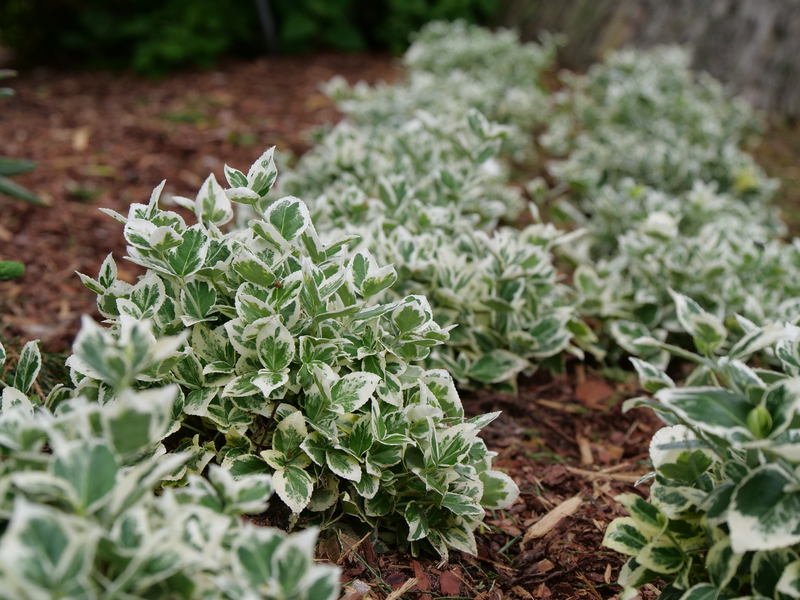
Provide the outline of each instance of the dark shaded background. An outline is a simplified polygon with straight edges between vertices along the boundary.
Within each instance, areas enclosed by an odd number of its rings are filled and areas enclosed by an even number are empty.
[[[56,0],[4,0],[0,5],[0,44],[14,51],[16,65],[25,67],[33,65],[84,66],[95,68],[129,68],[146,75],[159,76],[174,68],[189,66],[209,67],[223,55],[250,57],[265,53],[269,45],[260,21],[255,0]],[[410,35],[430,20],[463,18],[471,22],[486,22],[497,13],[501,0],[265,0],[274,22],[281,53],[297,53],[322,48],[351,51],[384,50],[400,54],[407,46]]]

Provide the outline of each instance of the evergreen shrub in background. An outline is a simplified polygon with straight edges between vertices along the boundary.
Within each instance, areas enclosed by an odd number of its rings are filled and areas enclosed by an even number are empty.
[[[209,67],[223,55],[253,56],[263,53],[266,46],[254,0],[163,0],[5,0],[0,6],[0,44],[14,50],[21,64],[70,63],[95,68],[129,68],[149,76],[160,76],[173,69],[184,67]],[[499,6],[499,0],[385,0],[378,2],[364,0],[268,0],[269,8],[276,22],[281,52],[291,53],[323,48],[350,51],[377,49],[401,52],[407,47],[409,36],[432,19],[465,19],[471,22],[484,22],[494,15]]]

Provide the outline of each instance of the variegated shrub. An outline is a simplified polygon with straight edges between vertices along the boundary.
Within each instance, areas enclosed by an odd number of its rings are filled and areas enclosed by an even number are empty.
[[[607,185],[593,196],[591,216],[576,210],[572,215],[586,233],[577,243],[559,248],[560,253],[577,265],[573,279],[580,313],[601,320],[611,337],[628,353],[639,355],[630,342],[641,335],[670,336],[680,344],[683,332],[675,314],[668,290],[672,289],[691,297],[706,310],[731,323],[735,314],[741,314],[756,322],[793,319],[800,315],[800,257],[797,243],[787,245],[777,237],[786,228],[768,207],[755,208],[736,198],[715,193],[711,187],[698,183],[692,191],[677,197],[626,180],[615,189]]]
[[[507,187],[509,177],[499,165],[499,141],[508,129],[489,122],[474,109],[458,123],[443,115],[435,116],[422,113],[398,130],[392,128],[372,129],[342,123],[318,146],[302,157],[296,169],[281,177],[279,189],[305,197],[317,197],[309,206],[320,236],[333,239],[347,232],[358,232],[362,242],[350,250],[367,249],[383,264],[393,263],[400,281],[385,295],[395,300],[412,293],[428,297],[436,321],[442,326],[457,325],[445,347],[434,352],[431,358],[452,372],[462,384],[504,384],[513,389],[518,372],[532,370],[549,358],[558,363],[565,348],[580,355],[585,348],[596,353],[594,333],[574,315],[571,293],[560,283],[550,252],[554,246],[572,243],[581,233],[567,235],[551,225],[535,223],[520,231],[506,227],[488,234],[500,218],[511,219],[521,202],[518,193]]]
[[[397,127],[358,125],[347,120],[342,121],[307,153],[302,156],[295,167],[281,173],[277,192],[307,198],[312,217],[321,231],[334,226],[344,228],[372,222],[377,218],[385,219],[391,226],[402,225],[415,234],[435,227],[451,231],[466,227],[490,230],[501,220],[512,222],[524,209],[520,191],[509,186],[508,168],[500,158],[501,143],[508,138],[512,128],[491,122],[475,109],[471,109],[461,118],[418,111]]]
[[[696,76],[689,68],[689,52],[677,47],[661,47],[646,51],[626,50],[611,53],[604,62],[591,67],[586,75],[564,74],[565,88],[554,95],[555,113],[548,131],[539,141],[552,155],[565,157],[550,164],[551,174],[569,183],[576,192],[588,195],[606,183],[615,185],[625,177],[674,195],[691,190],[697,181],[716,183],[720,192],[755,201],[769,197],[776,187],[742,148],[760,128],[759,120],[743,100],[730,97],[719,83],[706,75]]]
[[[276,176],[271,149],[254,164],[247,175],[226,167],[230,189],[224,190],[211,175],[194,201],[178,200],[196,213],[199,223],[188,227],[176,213],[159,209],[159,187],[147,205],[133,204],[127,216],[113,215],[125,225],[129,259],[149,270],[134,287],[117,280],[114,261],[108,257],[97,280],[82,276],[86,285],[98,293],[98,309],[112,324],[111,329],[88,331],[76,347],[97,348],[71,361],[79,392],[104,399],[115,394],[120,366],[130,357],[100,350],[133,338],[127,332],[131,322],[151,321],[153,354],[166,336],[182,335],[179,349],[159,360],[132,383],[140,389],[177,385],[173,430],[178,449],[193,453],[195,464],[214,460],[233,477],[270,472],[278,496],[296,515],[307,509],[326,525],[349,514],[380,534],[416,552],[424,543],[446,556],[448,547],[475,553],[473,532],[487,508],[508,507],[519,493],[511,478],[491,469],[491,454],[476,433],[497,416],[492,414],[466,420],[452,377],[443,370],[426,370],[413,363],[424,360],[450,333],[434,321],[426,298],[412,295],[388,303],[375,300],[398,279],[394,267],[379,265],[369,252],[347,253],[347,245],[356,241],[353,236],[322,244],[304,202],[290,196],[260,207]],[[244,229],[223,234],[220,228],[233,218],[231,200],[252,205],[259,216]]]
[[[796,326],[772,323],[760,327],[740,316],[738,322],[745,335],[730,344],[724,324],[687,297],[675,294],[677,316],[686,333],[694,339],[698,355],[645,337],[635,343],[667,350],[698,365],[683,387],[678,387],[660,368],[632,358],[644,389],[654,393],[654,400],[644,398],[628,401],[627,406],[648,406],[655,410],[669,426],[657,432],[650,446],[654,470],[649,503],[634,493],[618,497],[631,515],[615,520],[607,529],[604,544],[631,557],[620,573],[620,583],[625,587],[624,598],[634,597],[637,588],[657,578],[669,582],[662,597],[689,600],[745,597],[772,598],[800,598],[800,419],[800,338]],[[752,368],[745,364],[754,353],[760,353],[770,368]]]
[[[402,125],[420,109],[439,115],[448,115],[454,118],[464,117],[470,108],[478,109],[491,120],[526,130],[538,124],[546,123],[549,115],[547,93],[541,83],[541,73],[551,65],[555,57],[557,46],[555,38],[547,37],[541,45],[533,43],[521,44],[515,32],[500,29],[496,32],[460,21],[430,23],[422,29],[403,58],[408,72],[407,79],[390,85],[383,84],[373,87],[360,83],[351,88],[342,77],[336,77],[324,88],[341,110],[359,124],[380,125]],[[530,144],[523,138],[517,138],[526,149]]]
[[[767,202],[776,190],[776,182],[766,178],[743,148],[759,129],[759,119],[741,100],[729,97],[718,83],[706,76],[697,76],[688,69],[688,54],[679,48],[658,48],[647,52],[627,51],[614,53],[583,76],[564,76],[567,87],[554,97],[561,113],[541,140],[546,148],[565,157],[550,164],[549,170],[562,184],[550,193],[570,192],[555,204],[555,214],[567,217],[586,232],[579,244],[561,248],[577,268],[574,278],[580,314],[600,320],[616,344],[609,347],[613,354],[637,352],[630,341],[643,334],[680,339],[680,330],[666,291],[670,288],[694,298],[702,306],[724,320],[741,313],[758,322],[793,316],[798,294],[796,249],[777,240],[786,230]],[[546,198],[540,181],[529,187],[538,199]],[[666,361],[668,355],[646,355],[646,359]]]
[[[464,230],[457,235],[447,235],[437,229],[415,236],[400,226],[388,231],[377,227],[370,236],[376,257],[384,262],[398,256],[403,258],[395,263],[399,277],[395,292],[423,294],[430,298],[435,320],[444,326],[456,325],[445,345],[432,353],[432,361],[446,367],[463,386],[490,384],[515,391],[517,374],[521,372],[532,373],[541,365],[560,371],[565,350],[583,358],[584,349],[599,356],[603,353],[593,344],[598,340],[590,328],[577,317],[572,301],[573,293],[560,279],[551,253],[554,248],[571,242],[577,237],[540,222],[519,230],[505,226],[491,233]]]
[[[209,481],[192,474],[183,488],[153,491],[184,468],[193,455],[181,451],[164,456],[158,442],[169,433],[177,386],[171,385],[144,391],[133,391],[120,384],[113,399],[102,405],[57,386],[43,405],[31,389],[42,365],[38,349],[32,341],[20,353],[15,375],[3,390],[0,417],[0,598],[7,600],[33,600],[49,598],[135,598],[204,600],[283,599],[334,600],[338,594],[339,569],[314,564],[315,530],[288,537],[281,531],[244,524],[239,515],[263,512],[273,487],[269,475],[258,474],[238,479],[219,467],[211,467]],[[130,324],[127,340],[110,348],[78,347],[75,354],[91,364],[96,350],[120,353],[107,359],[108,366],[133,377],[158,355],[142,352],[150,335],[146,324]],[[173,340],[165,340],[162,349],[168,351]],[[0,345],[0,367],[6,357]]]

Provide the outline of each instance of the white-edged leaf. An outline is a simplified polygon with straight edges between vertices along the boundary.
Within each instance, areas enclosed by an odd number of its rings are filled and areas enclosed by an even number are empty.
[[[766,598],[776,598],[776,588],[780,588],[780,582],[784,573],[792,570],[792,563],[799,562],[798,554],[789,548],[785,548],[772,551],[764,551],[756,552],[753,556],[750,570],[752,574],[752,587],[755,592]],[[800,586],[799,585],[791,596],[795,597],[800,591]]]
[[[409,528],[408,541],[415,541],[423,539],[429,535],[430,531],[427,516],[423,507],[415,502],[411,502],[407,506],[404,513],[404,516]]]
[[[337,412],[344,413],[350,413],[356,410],[365,404],[370,398],[375,391],[380,379],[376,374],[361,371],[349,373],[340,379],[331,386],[331,396],[332,404],[331,409]]]
[[[629,359],[636,370],[639,377],[640,383],[643,389],[649,392],[654,393],[664,388],[674,388],[675,385],[672,379],[660,369],[646,362],[631,356]]]
[[[299,514],[310,502],[313,490],[313,481],[308,473],[302,469],[290,465],[285,469],[276,471],[273,475],[273,483],[276,493],[291,510],[294,514]]]
[[[26,394],[27,394],[35,381],[42,367],[42,361],[37,339],[26,343],[20,353],[16,368],[14,379],[14,387]]]
[[[247,183],[248,187],[261,197],[265,196],[269,191],[274,183],[277,176],[277,171],[274,161],[274,155],[275,147],[273,146],[266,151],[253,164],[247,174]]]
[[[445,529],[436,529],[446,545],[454,549],[464,552],[473,556],[477,555],[477,548],[475,538],[471,529],[463,522],[454,525]]]
[[[290,196],[281,199],[272,204],[267,211],[265,215],[266,220],[273,226],[283,239],[290,242],[301,235],[311,223],[311,219],[309,213],[308,208],[302,200]]]
[[[669,574],[678,572],[685,565],[682,549],[673,544],[669,539],[661,538],[650,543],[641,550],[636,557],[636,560],[643,566],[651,571],[661,574]]]
[[[279,372],[289,367],[294,357],[295,349],[294,338],[282,323],[279,316],[275,316],[268,319],[259,332],[256,339],[256,347],[259,358],[266,369],[273,372]]]
[[[358,461],[349,454],[342,450],[336,449],[331,449],[326,452],[326,462],[331,471],[342,478],[357,482],[361,481],[362,475],[362,470]]]
[[[728,523],[733,551],[739,553],[757,550],[775,550],[791,546],[800,542],[800,491],[785,491],[794,480],[778,466],[768,464],[752,471],[748,476],[743,479],[733,494],[729,511]]]
[[[714,387],[696,387],[694,388],[664,388],[656,393],[655,398],[673,410],[678,415],[690,423],[712,434],[723,436],[729,436],[738,431],[748,431],[747,418],[753,407],[750,402],[727,390]]]
[[[480,472],[479,477],[483,485],[483,493],[480,499],[480,505],[490,509],[505,509],[510,507],[518,497],[520,492],[518,487],[514,481],[507,475],[501,472],[492,470]]]
[[[33,404],[28,396],[17,389],[13,387],[5,387],[2,392],[2,403],[0,407],[3,413],[7,413],[15,406],[19,406],[25,409],[29,414],[33,414],[34,410]]]
[[[219,226],[229,222],[233,217],[233,212],[230,200],[223,189],[217,181],[215,176],[211,174],[202,185],[196,199],[195,203],[194,212],[199,220]]]
[[[629,517],[622,517],[613,520],[606,529],[602,545],[625,555],[631,556],[635,556],[650,542],[650,538],[641,531],[636,521]]]
[[[800,560],[788,565],[783,572],[776,587],[776,591],[794,598],[800,597]]]
[[[777,342],[786,338],[788,334],[784,328],[776,324],[769,323],[763,327],[749,332],[741,339],[733,345],[728,353],[730,361],[737,358],[744,359],[755,352],[771,346]]]
[[[529,362],[523,358],[506,350],[496,349],[482,356],[476,361],[472,365],[469,371],[469,377],[485,383],[499,383],[513,378],[519,373],[530,366]]]

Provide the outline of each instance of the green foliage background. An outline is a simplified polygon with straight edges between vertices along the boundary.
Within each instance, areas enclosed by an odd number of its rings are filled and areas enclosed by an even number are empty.
[[[129,68],[150,76],[159,76],[172,69],[186,66],[209,67],[225,53],[251,57],[263,51],[265,44],[254,0],[87,0],[6,0],[0,4],[0,43],[13,49],[23,64],[70,62],[97,68]],[[269,0],[270,7],[277,22],[281,52],[302,52],[321,47],[349,51],[383,48],[399,54],[407,47],[409,36],[427,22],[436,19],[465,19],[471,22],[484,22],[496,14],[500,0]]]
[[[17,52],[19,59],[24,63],[59,62],[77,62],[91,67],[112,68],[129,67],[144,74],[159,75],[178,66],[207,66],[225,52],[253,52],[258,41],[257,16],[254,3],[248,0],[233,0],[223,3],[212,0],[31,0],[9,0],[0,5],[0,41]]]

